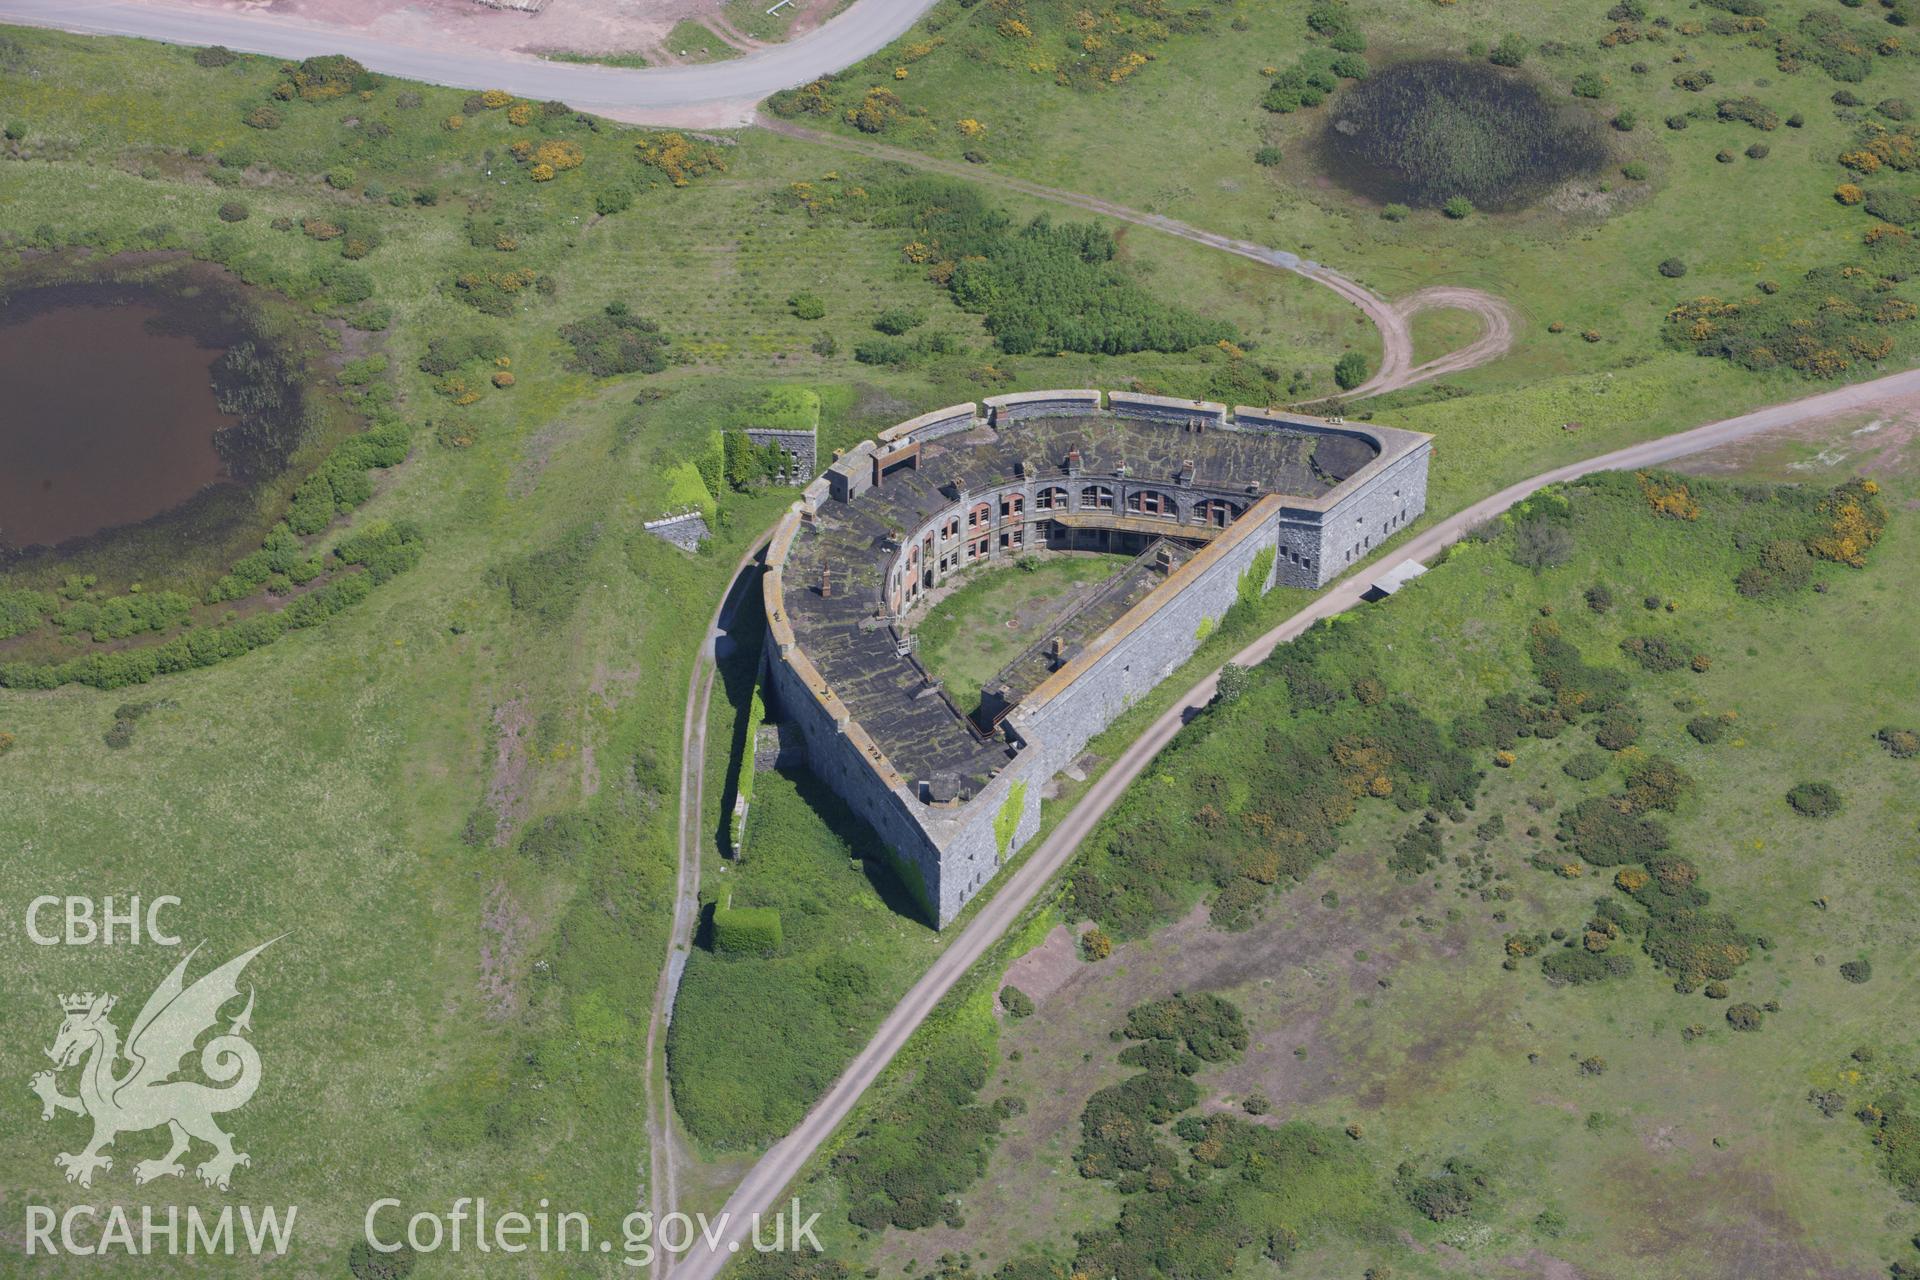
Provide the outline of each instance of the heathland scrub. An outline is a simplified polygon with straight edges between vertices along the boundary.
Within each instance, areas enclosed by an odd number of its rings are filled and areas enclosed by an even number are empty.
[[[1393,298],[1432,284],[1476,285],[1506,299],[1521,315],[1520,344],[1503,361],[1452,381],[1473,392],[1628,366],[1657,375],[1665,406],[1678,415],[1690,406],[1688,383],[1713,376],[1707,362],[1667,349],[1659,331],[1668,306],[1703,293],[1742,298],[1762,279],[1789,281],[1811,268],[1855,260],[1870,219],[1835,202],[1836,158],[1875,117],[1870,104],[1903,94],[1913,57],[1872,7],[1839,14],[1869,49],[1892,37],[1891,53],[1870,53],[1864,83],[1837,81],[1807,57],[1784,71],[1774,39],[1796,38],[1804,5],[1778,6],[1761,38],[1715,32],[1734,18],[1701,10],[1664,22],[1606,19],[1599,10],[1556,2],[1487,18],[1469,8],[1367,1],[1335,6],[1343,29],[1358,32],[1372,67],[1428,56],[1453,56],[1536,81],[1550,101],[1584,113],[1600,126],[1614,156],[1592,179],[1575,181],[1525,212],[1450,218],[1437,211],[1397,212],[1343,195],[1321,176],[1315,154],[1331,105],[1270,113],[1261,99],[1307,50],[1335,49],[1300,10],[1245,3],[1208,9],[1201,30],[1176,30],[1144,50],[1149,60],[1092,86],[1061,55],[1070,7],[1037,0],[1011,25],[1001,12],[942,3],[900,42],[840,77],[826,94],[835,110],[816,115],[804,93],[770,104],[802,124],[865,136],[1182,219],[1213,231],[1300,251]],[[1772,112],[1771,130],[1719,118],[1718,102],[1756,97]],[[1489,47],[1510,29],[1527,50],[1517,70],[1490,66]],[[848,121],[871,85],[898,99]],[[1661,276],[1658,264],[1678,256],[1690,270],[1683,281]],[[1152,163],[1143,163],[1139,137],[1155,138]],[[1865,107],[1835,104],[1838,91],[1850,91]],[[1870,376],[1867,360],[1847,376]]]
[[[1209,927],[1200,874],[1160,910],[1178,918],[1089,966],[1061,931],[1024,959],[973,980],[974,994],[1016,983],[1038,1003],[1030,1019],[1003,1017],[998,1056],[977,1103],[1015,1112],[977,1179],[965,1170],[943,1189],[967,1224],[866,1236],[845,1221],[864,1192],[820,1164],[808,1186],[829,1206],[829,1252],[853,1265],[923,1266],[958,1247],[986,1254],[979,1275],[1031,1249],[1070,1257],[1073,1232],[1108,1226],[1121,1205],[1112,1183],[1060,1176],[1081,1145],[1080,1108],[1095,1089],[1123,1079],[1106,1036],[1122,1009],[1171,992],[1222,992],[1246,1010],[1252,1043],[1244,1063],[1199,1071],[1201,1108],[1341,1129],[1375,1169],[1368,1214],[1403,1226],[1427,1251],[1348,1229],[1350,1205],[1304,1204],[1293,1222],[1308,1268],[1346,1258],[1412,1275],[1439,1274],[1434,1241],[1490,1258],[1533,1251],[1583,1270],[1621,1265],[1650,1276],[1750,1275],[1751,1261],[1729,1261],[1705,1222],[1732,1222],[1747,1258],[1779,1254],[1866,1272],[1910,1251],[1898,1194],[1848,1110],[1886,1088],[1885,1060],[1911,1062],[1915,1047],[1892,1013],[1917,976],[1894,939],[1914,904],[1896,885],[1920,778],[1878,735],[1886,708],[1914,705],[1913,674],[1868,656],[1916,623],[1897,586],[1912,526],[1911,475],[1879,474],[1893,520],[1863,570],[1814,563],[1811,580],[1740,577],[1765,558],[1720,536],[1743,499],[1682,478],[1644,492],[1623,476],[1605,501],[1575,500],[1565,543],[1539,530],[1563,518],[1540,499],[1490,541],[1468,542],[1396,600],[1341,622],[1319,657],[1256,671],[1247,710],[1207,717],[1143,779],[1132,817],[1216,795],[1227,813],[1284,799],[1217,786],[1221,765],[1246,756],[1247,733],[1304,735],[1341,710],[1306,711],[1318,683],[1349,708],[1379,692],[1445,724],[1484,713],[1486,697],[1530,687],[1529,635],[1552,626],[1595,664],[1625,670],[1640,739],[1611,753],[1595,745],[1593,724],[1471,748],[1483,777],[1471,806],[1438,820],[1437,863],[1408,839],[1422,813],[1364,799],[1332,856],[1274,897],[1236,933]],[[1642,952],[1645,916],[1612,881],[1637,868],[1568,853],[1553,833],[1582,798],[1625,793],[1670,829],[1671,851],[1654,870],[1695,879],[1744,940],[1722,989],[1659,966],[1676,934]],[[1487,1176],[1485,1190],[1429,1219],[1398,1161],[1425,1177],[1453,1155]],[[899,1127],[896,1100],[942,1087],[902,1067],[863,1106],[850,1130],[880,1148]],[[1569,985],[1548,982],[1540,961],[1564,955],[1626,959],[1631,973]],[[1083,849],[1083,872],[1108,844],[1137,864],[1149,836],[1117,813]],[[1817,774],[1843,798],[1841,817],[1806,818],[1786,794]],[[1658,674],[1626,644],[1652,634],[1705,658]],[[1679,1241],[1645,1242],[1628,1227],[1659,1206],[1683,1227]],[[1690,483],[1704,510],[1697,522],[1651,512]],[[906,1055],[917,1063],[945,1031],[930,1024]],[[1656,766],[1681,780],[1676,793],[1649,790]],[[1595,935],[1594,917],[1625,922],[1625,937]],[[1339,760],[1367,767],[1358,739]]]

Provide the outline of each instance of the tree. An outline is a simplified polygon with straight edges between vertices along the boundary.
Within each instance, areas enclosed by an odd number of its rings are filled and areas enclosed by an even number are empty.
[[[1336,363],[1334,371],[1335,380],[1342,389],[1351,390],[1365,382],[1369,372],[1368,362],[1363,353],[1356,351],[1350,351],[1343,354]]]
[[[1516,34],[1509,33],[1501,38],[1493,47],[1488,55],[1489,61],[1496,65],[1507,67],[1519,67],[1531,51],[1530,44]]]

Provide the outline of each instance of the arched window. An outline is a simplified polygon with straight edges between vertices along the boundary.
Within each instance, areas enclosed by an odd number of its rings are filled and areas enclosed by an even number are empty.
[[[1114,510],[1114,494],[1112,488],[1102,485],[1090,485],[1083,487],[1080,497],[1081,509],[1102,510]]]
[[[1024,510],[1025,494],[1018,492],[1014,492],[1003,496],[1001,504],[1001,514],[1003,518],[1022,516]]]
[[[1200,505],[1197,512],[1200,522],[1215,527],[1224,527],[1237,517],[1238,511],[1233,504],[1223,499],[1205,499]]]
[[[1178,511],[1171,496],[1155,490],[1136,490],[1129,493],[1126,500],[1126,509],[1130,512],[1146,516],[1162,516],[1174,519]]]
[[[989,526],[991,522],[991,503],[982,502],[977,504],[970,510],[967,523],[970,529]]]
[[[1062,487],[1047,487],[1038,491],[1035,496],[1035,509],[1040,510],[1065,510],[1068,505],[1068,492]]]

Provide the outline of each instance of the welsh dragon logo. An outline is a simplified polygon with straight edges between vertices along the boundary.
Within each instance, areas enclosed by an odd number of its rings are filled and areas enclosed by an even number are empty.
[[[246,1039],[254,1002],[250,987],[245,1008],[199,1050],[200,1070],[214,1085],[174,1078],[204,1032],[217,1026],[221,1007],[239,996],[238,976],[271,941],[236,957],[189,986],[183,979],[197,947],[174,968],[149,998],[131,1026],[123,1049],[117,1028],[107,1017],[117,1003],[113,995],[88,993],[61,997],[65,1019],[48,1054],[56,1068],[35,1073],[29,1085],[43,1103],[42,1119],[50,1120],[61,1110],[93,1119],[92,1140],[79,1152],[55,1156],[68,1181],[90,1188],[95,1172],[112,1169],[112,1158],[101,1153],[121,1134],[167,1126],[172,1144],[163,1156],[134,1164],[135,1184],[185,1173],[180,1160],[196,1138],[215,1149],[194,1171],[203,1183],[226,1191],[235,1166],[251,1164],[213,1117],[242,1107],[253,1097],[262,1076],[259,1054]],[[57,1073],[80,1067],[76,1097],[60,1093]],[[123,1073],[115,1071],[122,1058],[128,1064]]]

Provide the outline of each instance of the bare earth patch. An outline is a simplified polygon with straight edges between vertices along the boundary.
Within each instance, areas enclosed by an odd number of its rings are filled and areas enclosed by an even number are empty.
[[[1920,467],[1920,396],[1897,396],[1878,401],[1840,415],[1812,418],[1683,460],[1674,469],[1691,474],[1714,476],[1737,474],[1756,479],[1832,484],[1851,474],[1914,474]]]
[[[483,911],[482,926],[484,936],[479,957],[480,984],[487,1015],[491,1021],[504,1022],[517,1014],[522,1006],[522,997],[518,985],[532,928],[531,918],[523,911],[502,882],[497,882],[489,892]]]
[[[495,707],[492,716],[494,755],[486,798],[497,824],[492,843],[497,847],[505,847],[527,810],[530,765],[527,738],[533,726],[533,719],[527,699],[520,696]]]

